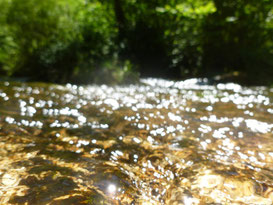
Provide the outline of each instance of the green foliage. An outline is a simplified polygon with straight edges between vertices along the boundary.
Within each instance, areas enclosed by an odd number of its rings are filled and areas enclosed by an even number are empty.
[[[66,75],[71,70],[71,66],[69,66],[64,69],[59,66],[64,66],[69,65],[66,61],[72,57],[73,40],[78,36],[78,28],[73,22],[74,12],[65,1],[60,1],[48,0],[44,1],[32,0],[25,1],[21,0],[13,0],[7,15],[7,21],[12,32],[12,37],[17,47],[15,56],[12,60],[16,65],[12,68],[11,68],[16,75],[20,76],[24,75],[33,78],[44,80],[60,80],[60,70],[62,70],[62,75]],[[67,65],[61,65],[65,63]]]
[[[134,82],[138,77],[136,70],[143,76],[181,78],[222,75],[232,73],[239,73],[245,83],[268,84],[272,83],[273,69],[273,2],[269,0],[173,0],[111,0],[106,2],[101,0],[42,0],[0,0],[0,75],[9,75],[19,77],[27,77],[31,80],[47,81],[63,83],[69,82],[76,83],[85,83],[89,82],[102,83],[111,83]]]
[[[114,26],[114,22],[104,5],[98,2],[75,1],[59,0],[60,1],[48,0],[43,1],[35,0],[30,0],[26,1],[20,0],[12,0],[6,14],[6,25],[10,32],[8,39],[12,39],[14,46],[13,55],[8,54],[1,58],[3,62],[12,62],[12,64],[6,69],[16,77],[26,76],[32,80],[38,80],[64,83],[69,81],[90,82],[94,79],[92,72],[102,65],[105,61],[109,61],[114,58],[115,48],[114,40],[117,30]],[[2,49],[6,49],[3,45]]]
[[[180,76],[187,77],[197,76],[201,67],[202,54],[202,45],[200,40],[202,35],[202,23],[207,16],[211,13],[215,12],[215,7],[212,1],[195,1],[183,1],[172,8],[169,7],[168,10],[174,17],[173,18],[177,21],[172,21],[174,25],[170,29],[166,34],[166,39],[173,39],[172,47],[170,55],[172,56],[172,66],[177,70],[178,68]]]
[[[242,0],[238,1],[218,0],[214,0],[217,10],[217,11],[207,17],[203,23],[203,36],[201,40],[204,54],[202,63],[204,74],[228,73],[238,71],[245,76],[245,83],[252,84],[264,84],[272,82],[273,64],[272,47],[272,30],[269,26],[272,22],[272,18],[270,21],[270,13],[273,5],[271,1],[250,1]]]
[[[6,21],[7,14],[9,9],[9,5],[10,1],[8,0],[4,0],[0,1],[0,6],[1,10],[0,15],[0,46],[0,75],[3,74],[10,74],[10,66],[11,68],[13,66],[13,62],[9,60],[11,56],[14,56],[16,46],[12,37],[11,34],[9,27]]]

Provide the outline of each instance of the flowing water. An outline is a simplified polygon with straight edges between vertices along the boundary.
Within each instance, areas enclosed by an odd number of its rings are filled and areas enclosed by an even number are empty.
[[[0,204],[162,204],[184,204],[188,205],[205,204],[217,205],[226,204],[254,204],[269,205],[273,202],[273,89],[262,87],[244,87],[231,83],[212,86],[203,84],[196,79],[178,82],[155,79],[143,79],[139,85],[119,86],[81,86],[69,85],[63,86],[38,83],[14,83],[4,82],[0,83]]]

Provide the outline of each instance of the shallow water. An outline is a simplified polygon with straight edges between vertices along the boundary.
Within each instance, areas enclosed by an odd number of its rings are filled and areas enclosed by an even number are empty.
[[[196,79],[178,82],[155,79],[143,79],[139,85],[121,86],[81,86],[69,85],[63,86],[38,83],[14,83],[4,82],[0,84],[0,204],[175,204],[193,205],[198,204],[259,204],[263,205],[272,204],[273,196],[273,89],[262,87],[242,87],[236,84],[219,84],[214,86],[204,85]]]

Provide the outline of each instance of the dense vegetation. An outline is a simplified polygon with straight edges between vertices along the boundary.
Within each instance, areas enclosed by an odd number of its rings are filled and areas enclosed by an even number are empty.
[[[68,82],[79,83],[93,82],[97,83],[106,82],[111,83],[133,81],[138,75],[182,79],[192,77],[212,77],[218,75],[223,79],[233,79],[245,84],[272,84],[273,72],[273,0],[267,0],[135,0],[112,0],[106,1],[96,0],[0,0],[0,75],[34,80],[64,83]]]

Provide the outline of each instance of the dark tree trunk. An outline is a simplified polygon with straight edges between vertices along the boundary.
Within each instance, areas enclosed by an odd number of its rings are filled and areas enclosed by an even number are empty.
[[[125,39],[126,35],[126,20],[122,6],[122,0],[114,0],[114,10],[119,31],[119,41],[121,42]]]

